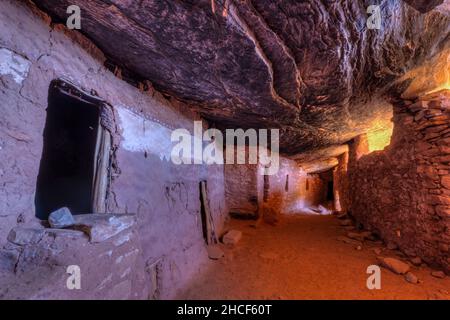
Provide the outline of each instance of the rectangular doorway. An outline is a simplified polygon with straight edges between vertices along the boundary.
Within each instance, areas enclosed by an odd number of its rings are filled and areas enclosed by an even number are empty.
[[[101,188],[105,189],[100,175],[106,175],[105,161],[109,163],[109,156],[110,138],[100,124],[101,100],[85,98],[81,92],[68,83],[58,80],[52,82],[49,92],[47,115],[43,136],[43,150],[37,182],[35,199],[36,217],[46,220],[51,212],[61,207],[68,207],[73,214],[82,214],[95,212],[99,210],[99,202],[105,200],[98,196]]]

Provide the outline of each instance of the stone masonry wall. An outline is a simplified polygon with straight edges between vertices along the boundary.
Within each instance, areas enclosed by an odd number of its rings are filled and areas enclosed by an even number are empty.
[[[449,273],[450,267],[450,98],[448,90],[419,98],[415,101],[400,101],[394,104],[394,130],[390,145],[384,150],[367,154],[368,150],[363,140],[351,145],[349,164],[350,204],[349,211],[366,228],[376,233],[387,242],[397,246],[407,255],[420,257],[430,265],[442,267]]]
[[[132,252],[136,247],[140,252],[132,264],[134,274],[145,274],[146,279],[140,279],[148,293],[151,285],[149,266],[157,266],[158,298],[172,298],[186,285],[193,274],[201,272],[209,264],[201,226],[199,183],[203,180],[207,180],[210,206],[217,232],[219,233],[227,211],[225,206],[223,166],[189,165],[174,165],[170,160],[170,133],[177,128],[185,128],[192,132],[193,120],[200,120],[199,116],[188,111],[186,106],[176,101],[166,99],[160,94],[151,89],[141,90],[126,83],[105,68],[105,57],[96,47],[79,33],[66,30],[64,26],[51,24],[51,19],[27,1],[1,0],[0,5],[0,243],[6,251],[0,251],[0,266],[4,262],[6,275],[10,275],[9,263],[21,257],[10,250],[11,242],[8,237],[13,228],[46,230],[35,217],[34,197],[43,143],[43,131],[45,122],[49,87],[52,80],[59,78],[67,79],[86,92],[97,95],[111,105],[113,112],[112,126],[113,130],[114,160],[110,169],[112,174],[106,207],[109,213],[128,213],[136,215],[135,236],[130,242],[129,247]],[[73,241],[63,233],[57,233],[58,249],[63,256],[75,252],[80,261],[66,260],[85,268],[93,268],[95,263],[90,257],[91,248],[96,255],[106,250],[108,245],[115,252],[114,244],[88,244],[85,238]],[[130,297],[147,299],[149,295],[133,286],[127,290]],[[51,243],[40,241],[31,245],[34,250],[44,251],[52,247]],[[119,274],[114,274],[110,288],[121,283]],[[101,279],[109,277],[109,269],[105,269],[103,274],[95,274]],[[66,293],[64,288],[51,294],[64,297]],[[54,231],[41,231],[48,235]],[[87,251],[80,251],[78,244]],[[60,288],[49,284],[49,288]]]

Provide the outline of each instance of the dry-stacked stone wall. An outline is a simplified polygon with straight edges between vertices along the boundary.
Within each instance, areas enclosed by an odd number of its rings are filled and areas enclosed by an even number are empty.
[[[399,101],[394,104],[394,130],[390,145],[383,150],[363,155],[357,150],[350,150],[349,170],[350,188],[349,193],[351,214],[366,228],[375,232],[388,243],[398,247],[409,256],[418,256],[431,265],[444,268],[445,272],[450,273],[450,102],[450,91],[442,91],[419,98],[414,101]],[[352,144],[351,148],[356,149],[364,143]]]

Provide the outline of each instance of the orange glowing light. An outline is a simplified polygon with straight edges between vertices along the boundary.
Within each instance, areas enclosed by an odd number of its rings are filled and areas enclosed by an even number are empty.
[[[392,128],[387,128],[389,129],[380,130],[372,132],[367,133],[367,137],[369,152],[384,150],[390,143],[393,130]]]
[[[435,89],[431,91],[427,92],[427,94],[431,94],[436,92],[446,90],[450,90],[450,80],[447,81],[447,82],[439,86]]]

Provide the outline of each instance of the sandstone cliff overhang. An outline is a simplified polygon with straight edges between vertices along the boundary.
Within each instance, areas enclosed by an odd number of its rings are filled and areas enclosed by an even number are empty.
[[[360,0],[319,1],[262,0],[258,1],[212,0],[190,0],[182,1],[160,0],[133,1],[119,0],[35,0],[36,4],[51,16],[54,22],[64,22],[68,15],[65,11],[69,5],[80,5],[82,12],[82,33],[89,37],[113,63],[130,72],[139,80],[149,80],[156,89],[172,97],[186,102],[218,127],[261,128],[281,128],[281,151],[290,155],[321,147],[344,143],[358,134],[370,130],[374,118],[380,119],[379,124],[390,120],[390,106],[379,98],[398,78],[449,47],[450,16],[450,1],[394,0],[380,2],[381,29],[367,29],[368,2]],[[399,88],[403,90],[411,79],[406,79]]]

